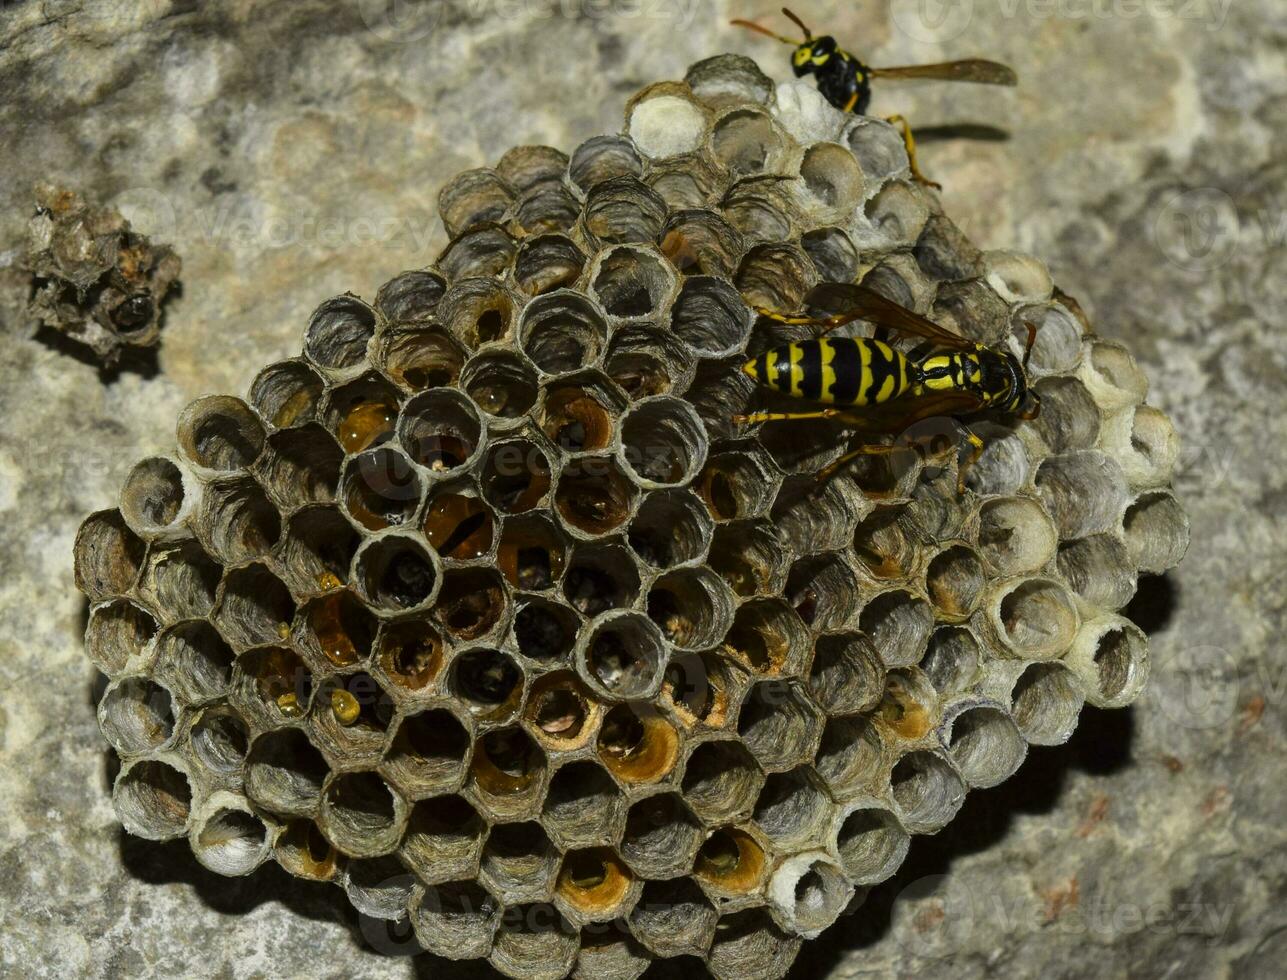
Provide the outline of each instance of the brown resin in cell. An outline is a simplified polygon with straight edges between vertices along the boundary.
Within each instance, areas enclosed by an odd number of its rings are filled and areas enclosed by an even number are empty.
[[[595,451],[607,447],[612,439],[613,426],[611,413],[584,388],[568,387],[549,393],[546,398],[541,424],[542,430],[554,443],[569,452]]]
[[[433,500],[427,508],[424,524],[424,533],[429,542],[441,556],[464,561],[480,558],[489,553],[492,547],[494,524],[491,512],[478,498],[461,494],[443,494]]]
[[[434,611],[435,618],[452,634],[462,639],[474,639],[488,632],[500,619],[505,607],[505,593],[499,577],[493,571],[482,569],[467,569],[447,572]]]
[[[337,428],[337,436],[346,453],[353,454],[361,451],[389,436],[393,432],[398,410],[396,403],[389,399],[380,398],[371,400],[362,400],[351,406],[343,416]]]
[[[572,742],[578,739],[584,730],[590,710],[589,698],[576,676],[568,672],[558,672],[544,675],[535,682],[528,703],[526,714],[531,723],[553,742]]]
[[[729,711],[729,689],[730,681],[727,670],[715,655],[686,654],[678,656],[669,663],[664,673],[662,692],[670,701],[681,721],[688,726],[699,722],[714,727],[721,727],[727,719]]]
[[[760,882],[765,864],[764,851],[751,835],[739,829],[726,827],[715,830],[700,848],[694,867],[694,874],[725,892],[746,893],[754,890]]]
[[[551,483],[550,466],[543,452],[529,442],[512,442],[496,447],[490,454],[484,468],[482,482],[484,495],[490,503],[505,513],[514,514],[524,513],[536,507],[549,491]]]
[[[588,914],[612,908],[624,899],[634,878],[619,857],[608,847],[569,852],[565,857],[557,882],[558,893],[571,905]]]
[[[881,579],[900,578],[908,573],[909,565],[915,554],[915,547],[907,538],[901,523],[902,511],[894,508],[879,508],[858,526],[855,533],[854,547],[860,561],[870,574]]]
[[[529,788],[539,777],[543,762],[540,750],[525,733],[515,727],[487,733],[477,744],[471,766],[473,779],[484,792],[499,796],[520,794]]]
[[[400,687],[413,690],[424,688],[434,680],[440,668],[442,657],[442,642],[428,623],[409,621],[387,627],[381,638],[378,653],[379,663],[385,674]]]
[[[294,651],[282,648],[272,649],[252,651],[242,656],[242,669],[252,678],[255,692],[264,703],[273,705],[287,718],[303,717],[312,701],[312,675],[301,659]]]
[[[564,565],[564,547],[555,528],[541,519],[520,519],[507,522],[502,533],[497,562],[500,569],[512,586],[525,591],[541,591],[552,587],[562,574]]]
[[[361,455],[349,462],[344,479],[344,501],[351,517],[368,530],[377,531],[392,526],[400,526],[410,518],[418,506],[421,492],[420,478],[404,455],[389,447],[383,447]]]
[[[878,708],[879,715],[884,724],[899,736],[910,741],[917,741],[927,734],[931,726],[929,713],[915,698],[912,688],[905,678],[896,673],[889,676],[884,694]]]
[[[606,459],[599,458],[574,462],[565,467],[554,499],[558,511],[569,524],[587,534],[596,535],[606,534],[623,524],[631,509],[632,487],[614,463]]]
[[[369,616],[358,599],[346,590],[324,596],[311,605],[308,612],[308,623],[324,656],[334,665],[340,667],[356,663],[369,653],[373,631]]]
[[[611,710],[605,717],[598,738],[599,754],[607,768],[625,782],[651,782],[662,778],[674,768],[678,752],[678,736],[673,727],[654,711],[640,716],[629,704],[621,704]]]
[[[330,880],[336,872],[339,858],[338,853],[312,820],[294,820],[287,825],[276,845],[278,861],[290,873],[301,877],[323,881]]]

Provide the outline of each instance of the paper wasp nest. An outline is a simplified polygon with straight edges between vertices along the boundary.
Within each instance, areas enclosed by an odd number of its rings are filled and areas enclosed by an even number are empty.
[[[1167,417],[1143,404],[1147,384],[1126,349],[1088,335],[1074,304],[1058,302],[1043,264],[1019,253],[979,253],[908,177],[900,136],[882,122],[842,116],[799,85],[777,91],[749,60],[723,55],[633,98],[624,135],[592,138],[571,154],[530,146],[445,182],[439,208],[453,240],[431,268],[397,275],[369,303],[349,294],[323,302],[307,325],[302,356],[265,367],[246,397],[202,397],[180,416],[176,454],[142,460],[127,477],[118,509],[91,515],[76,540],[77,581],[93,602],[86,649],[110,681],[98,711],[103,733],[123,758],[113,802],[128,831],[154,840],[186,836],[204,866],[239,876],[272,859],[300,877],[335,882],[366,915],[409,918],[423,947],[447,957],[485,958],[511,977],[637,977],[654,957],[698,957],[719,977],[776,976],[866,888],[895,872],[914,833],[935,833],[952,819],[968,790],[1006,780],[1029,747],[1068,739],[1083,703],[1120,707],[1138,695],[1148,670],[1145,636],[1120,615],[1140,572],[1169,568],[1186,548],[1187,520],[1168,487],[1178,443]],[[1019,347],[1028,320],[1040,325],[1030,373],[1045,405],[1039,421],[996,429],[964,496],[914,455],[853,465],[819,488],[813,475],[845,447],[830,424],[778,424],[741,432],[729,419],[757,398],[739,364],[795,329],[756,319],[747,304],[794,310],[814,282],[858,279],[972,338]]]

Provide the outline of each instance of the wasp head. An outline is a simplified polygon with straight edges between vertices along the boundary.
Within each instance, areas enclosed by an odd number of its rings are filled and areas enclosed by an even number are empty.
[[[837,49],[837,43],[833,37],[826,36],[809,39],[800,43],[794,51],[792,60],[794,72],[798,78],[814,72],[826,65]]]

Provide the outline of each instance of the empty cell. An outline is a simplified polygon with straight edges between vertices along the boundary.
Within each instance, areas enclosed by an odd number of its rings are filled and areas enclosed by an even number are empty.
[[[529,296],[537,296],[559,289],[573,286],[580,275],[585,263],[585,256],[573,240],[561,234],[540,234],[522,240],[515,260],[514,279],[519,289]],[[557,186],[525,200],[525,213],[520,216],[520,222],[535,217],[544,218],[547,205],[559,205],[566,201],[562,188]],[[563,226],[561,219],[556,226]]]
[[[146,677],[129,677],[117,680],[108,687],[98,707],[98,718],[101,731],[110,744],[124,755],[142,754],[161,748],[172,740],[175,730],[175,711],[170,691]]]
[[[596,185],[587,193],[580,225],[591,240],[598,245],[654,242],[658,239],[667,213],[665,202],[655,191],[632,175],[624,175],[606,180]]]
[[[971,631],[964,627],[948,627],[938,628],[932,635],[925,654],[920,663],[921,672],[941,696],[948,697],[962,693],[972,687],[982,670],[982,654],[978,640]]]
[[[1004,497],[987,501],[980,509],[978,525],[978,543],[980,555],[991,568],[1000,574],[1019,574],[1031,572],[1043,567],[1054,555],[1058,537],[1054,526],[1037,501],[1026,497]]]
[[[140,657],[156,632],[157,624],[154,618],[141,607],[121,598],[97,607],[91,611],[85,634],[85,648],[91,662],[106,674],[112,676],[124,670],[131,659]]]
[[[196,718],[190,732],[190,740],[193,751],[198,761],[207,768],[221,774],[235,773],[240,770],[249,750],[250,738],[247,724],[238,712],[226,705],[204,709]]]
[[[884,689],[885,668],[867,636],[856,632],[841,632],[819,636],[816,641],[808,682],[809,690],[815,701],[829,714],[853,714],[870,709],[878,702]]]
[[[299,655],[292,649],[281,647],[260,647],[243,653],[234,665],[231,695],[239,710],[265,727],[275,727],[303,718],[312,704],[312,674]]]
[[[410,912],[410,920],[418,940],[426,950],[437,955],[458,958],[475,958],[486,956],[491,949],[493,936],[499,925],[501,906],[483,887],[473,881],[461,880],[426,887],[418,902],[413,903]]]
[[[288,589],[265,565],[257,563],[227,572],[222,583],[222,596],[215,614],[215,621],[220,633],[236,648],[280,641],[288,634],[297,609]]]
[[[669,793],[651,797],[634,804],[628,815],[621,850],[622,856],[639,876],[650,879],[664,879],[682,876],[691,870],[696,850],[701,839],[700,825],[678,794]]]
[[[763,785],[764,777],[758,768],[754,758],[740,741],[711,741],[700,744],[690,755],[685,766],[682,787],[685,801],[700,818],[708,822],[731,818],[739,814],[748,815]]]
[[[432,626],[422,621],[410,620],[402,622],[382,625],[375,644],[376,660],[384,677],[390,681],[393,690],[407,693],[420,691],[432,684],[439,672],[442,661],[442,638]]]
[[[357,581],[369,603],[386,609],[403,610],[423,606],[436,597],[440,576],[435,557],[413,538],[400,536],[385,536],[369,541],[356,556]]]
[[[274,432],[268,439],[268,447],[257,465],[257,474],[262,484],[285,511],[311,503],[333,501],[338,486],[344,452],[329,431],[316,423],[309,423],[296,428]]]
[[[452,689],[457,698],[480,720],[494,722],[508,720],[518,709],[524,694],[524,679],[522,671],[509,655],[493,649],[477,649],[460,653],[452,663]]]
[[[406,716],[399,721],[385,758],[384,771],[413,798],[455,789],[462,783],[470,750],[470,736],[459,720],[447,709],[437,708]]]
[[[481,871],[483,880],[509,903],[549,897],[559,865],[559,854],[538,822],[528,822],[499,824],[492,827],[484,848]]]
[[[603,313],[593,302],[569,290],[558,290],[534,299],[523,309],[519,325],[520,347],[541,372],[552,375],[563,374],[591,366],[598,361],[607,339],[607,326]]]
[[[1055,745],[1064,743],[1074,731],[1084,698],[1083,688],[1071,670],[1062,663],[1038,663],[1028,667],[1017,681],[1011,694],[1013,718],[1027,742],[1038,745]]]
[[[376,294],[375,306],[391,324],[421,320],[433,314],[446,289],[446,283],[437,273],[427,270],[411,270],[400,274],[384,283]]]
[[[821,729],[822,721],[816,706],[792,683],[779,681],[763,681],[752,688],[743,704],[738,717],[738,733],[764,770],[773,771],[789,769],[802,759],[812,757]]]
[[[885,744],[877,725],[869,716],[832,717],[826,722],[814,765],[836,798],[847,799],[864,792],[878,791],[887,769]]]
[[[672,325],[678,335],[698,350],[705,345],[700,342],[695,343],[686,336],[690,328],[704,334],[707,328],[697,326],[694,319],[690,327],[681,331],[678,326],[679,307],[685,303],[685,296],[705,291],[701,285],[693,285],[689,294],[689,286],[704,277],[711,277],[708,282],[718,281],[713,277],[730,278],[736,270],[743,246],[740,236],[716,213],[700,208],[675,210],[667,220],[660,241],[661,250],[676,269],[686,277],[680,296],[676,303]],[[749,321],[742,333],[749,332]],[[740,307],[740,299],[735,301],[734,307]]]
[[[345,891],[350,902],[360,915],[376,919],[395,921],[404,919],[417,882],[393,854],[347,862],[347,878],[344,883]]]
[[[252,383],[249,394],[250,403],[262,418],[276,428],[285,429],[311,421],[315,418],[324,387],[322,378],[302,360],[285,360],[271,365],[261,370]]]
[[[264,733],[257,737],[251,747],[245,763],[245,787],[250,799],[274,813],[298,816],[310,816],[315,813],[328,769],[323,756],[297,728]]]
[[[551,485],[551,466],[545,451],[532,442],[523,438],[492,445],[484,458],[480,485],[485,499],[500,512],[507,514],[525,513],[535,508],[545,500]]]
[[[445,795],[419,801],[412,807],[406,835],[398,852],[404,863],[422,880],[433,883],[476,875],[487,828],[483,820],[470,804],[460,796]]]
[[[184,771],[166,761],[158,760],[144,760],[125,765],[117,776],[113,789],[113,806],[126,831],[149,840],[167,840],[181,836],[187,831],[191,812],[192,794],[189,778]]]
[[[824,852],[814,851],[792,856],[777,867],[769,884],[768,897],[781,920],[793,932],[808,938],[814,938],[837,919],[853,896],[854,889],[838,866]]]
[[[200,863],[216,873],[228,876],[242,876],[250,873],[267,858],[269,851],[268,829],[260,818],[250,810],[244,802],[231,794],[217,794],[216,799],[228,803],[213,809],[208,809],[192,828],[191,841],[193,852]]]
[[[516,353],[503,350],[489,349],[471,358],[465,366],[461,378],[463,390],[491,420],[510,422],[521,419],[532,408],[537,396],[537,384],[535,370],[527,359]]]
[[[717,528],[711,540],[708,564],[730,587],[737,596],[744,598],[769,595],[781,588],[781,583],[786,573],[786,557],[780,537],[769,521],[747,521],[722,525]]]
[[[654,568],[665,569],[699,560],[704,554],[714,525],[700,499],[690,492],[682,490],[663,490],[647,494],[631,523],[627,535],[628,544],[638,557]]]
[[[535,598],[527,600],[520,605],[514,619],[513,632],[520,654],[537,662],[545,662],[568,657],[574,645],[579,627],[579,619],[572,609],[560,603]]]
[[[624,136],[605,136],[592,137],[576,148],[567,164],[568,177],[576,187],[584,193],[599,183],[612,178],[629,174],[640,175],[643,170],[643,162],[632,142]]]
[[[930,561],[926,575],[926,590],[940,620],[957,621],[967,618],[977,605],[985,587],[986,581],[982,563],[973,549],[966,545],[957,544],[943,550]]]
[[[647,617],[635,612],[607,612],[590,624],[584,631],[577,653],[577,668],[582,678],[596,694],[609,700],[621,700],[652,697],[659,687],[667,653],[661,632]]]
[[[1058,656],[1068,648],[1079,626],[1079,619],[1071,596],[1065,586],[1053,579],[1029,579],[1001,586],[1004,591],[992,601],[991,615],[994,626],[1003,642],[1017,655],[1033,659],[1051,659]]]
[[[120,510],[124,519],[131,529],[146,538],[173,535],[192,506],[184,474],[174,462],[164,457],[150,457],[136,464],[125,479],[120,498]]]
[[[262,488],[253,479],[242,477],[210,482],[206,487],[200,507],[200,530],[211,551],[227,564],[238,564],[265,554],[276,544],[281,532],[281,516]]]
[[[881,808],[860,805],[846,815],[838,830],[836,846],[844,871],[856,884],[867,885],[876,884],[892,876],[904,859],[910,843],[910,837],[892,813]]]
[[[757,599],[743,604],[737,609],[733,624],[719,649],[755,674],[774,676],[793,673],[800,669],[809,647],[809,633],[795,610],[779,599]]]
[[[619,832],[625,811],[624,801],[613,780],[601,765],[592,761],[580,761],[563,766],[552,777],[542,812],[541,823],[563,848],[611,842]]]
[[[475,224],[501,221],[513,202],[515,194],[513,187],[491,168],[476,168],[460,172],[442,186],[437,199],[438,212],[449,235],[454,236]]]
[[[399,440],[413,460],[435,475],[472,465],[483,444],[483,429],[478,410],[471,401],[460,392],[450,389],[435,389],[416,396],[404,408],[398,423]]]
[[[637,903],[629,915],[630,927],[636,938],[658,956],[699,955],[705,951],[714,932],[717,916],[716,911],[694,882],[682,878],[669,881],[647,882]]]
[[[840,629],[856,616],[861,602],[858,581],[849,564],[840,553],[833,553],[823,555],[812,555],[798,560],[792,567],[787,579],[786,592],[788,599],[804,623],[816,631]]]
[[[154,547],[147,560],[140,591],[170,620],[206,617],[214,606],[217,588],[223,569],[195,540],[185,540],[171,545]]]
[[[966,786],[957,771],[941,756],[929,751],[913,751],[903,756],[893,767],[890,776],[893,797],[899,808],[902,823],[913,833],[933,833],[947,824],[955,815],[964,801]]]
[[[626,464],[635,475],[641,485],[648,487],[673,486],[687,483],[693,479],[705,461],[707,441],[703,425],[693,408],[678,398],[660,396],[638,402],[628,411],[622,422],[622,455]]]
[[[119,596],[128,591],[138,576],[144,557],[145,543],[128,528],[119,510],[99,511],[85,519],[77,532],[74,550],[74,559],[76,587],[93,601]]]
[[[490,959],[491,964],[506,975],[549,978],[564,977],[574,964],[577,952],[577,930],[563,918],[555,907],[541,903],[527,906],[511,906],[505,911]]]
[[[895,590],[877,596],[868,602],[859,618],[860,628],[870,639],[885,665],[889,667],[907,666],[916,663],[921,657],[934,622],[932,610],[926,601],[905,591]]]
[[[339,370],[355,367],[364,361],[368,343],[374,334],[376,318],[373,310],[355,296],[340,296],[325,301],[312,315],[305,334],[304,351],[307,357],[321,368]]]
[[[179,447],[185,459],[197,468],[213,473],[241,470],[251,465],[259,455],[264,445],[265,433],[263,425],[250,407],[239,398],[225,395],[211,395],[192,401],[180,414],[177,429]]]
[[[353,857],[369,857],[392,852],[396,847],[406,823],[406,804],[377,774],[369,772],[331,774],[323,788],[320,815],[321,825],[327,835],[339,849]]]
[[[1177,500],[1168,492],[1142,494],[1127,507],[1123,521],[1126,546],[1136,566],[1143,572],[1160,573],[1176,565],[1183,556],[1189,544],[1189,521]]]
[[[1027,746],[1012,718],[999,707],[983,705],[963,710],[950,721],[949,753],[966,782],[973,788],[986,788],[1000,784],[1016,771],[1026,756]]]
[[[583,537],[600,537],[611,533],[626,523],[632,514],[638,497],[638,489],[615,460],[603,457],[589,457],[575,460],[566,465],[559,476],[554,501],[556,510],[569,530]]]
[[[803,845],[808,841],[817,839],[831,814],[831,806],[824,791],[815,783],[817,777],[808,766],[802,766],[789,772],[772,774],[768,777],[756,803],[754,813],[755,823],[777,847],[783,849]]]
[[[493,277],[498,276],[511,264],[515,250],[515,242],[505,229],[493,224],[484,224],[468,229],[452,240],[439,255],[434,264],[453,284],[463,279]],[[438,312],[441,317],[446,300],[445,296]]]
[[[657,254],[649,250],[623,246],[609,250],[598,257],[592,273],[590,286],[594,296],[608,314],[622,318],[653,316],[668,300],[674,285],[674,276]]]

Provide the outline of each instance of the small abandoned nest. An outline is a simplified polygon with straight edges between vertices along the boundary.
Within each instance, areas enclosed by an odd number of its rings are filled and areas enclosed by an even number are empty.
[[[37,212],[30,222],[26,266],[33,278],[29,310],[38,322],[88,346],[106,365],[116,362],[124,346],[151,347],[158,343],[162,305],[181,273],[181,260],[169,246],[154,244],[113,208],[94,208],[72,191],[46,184],[36,186]]]
[[[425,949],[453,958],[485,958],[510,977],[638,977],[653,958],[688,957],[726,978],[781,976],[801,946],[901,864],[911,835],[943,829],[971,788],[995,786],[1017,770],[1029,747],[1067,740],[1084,703],[1117,708],[1138,696],[1148,674],[1147,638],[1117,611],[1133,596],[1138,573],[1172,566],[1187,546],[1187,520],[1169,487],[1178,441],[1127,350],[1093,336],[1035,258],[977,251],[909,175],[899,133],[878,121],[839,114],[805,86],[774,87],[749,60],[722,55],[630,100],[625,134],[592,138],[568,156],[547,147],[522,147],[447,182],[438,203],[453,240],[432,267],[395,276],[368,303],[350,294],[325,301],[310,318],[301,356],[265,367],[247,395],[200,398],[178,419],[178,452],[138,463],[114,509],[89,516],[76,539],[77,584],[93,600],[85,647],[110,682],[98,710],[102,732],[123,759],[112,797],[126,830],[156,840],[186,836],[200,862],[221,874],[246,875],[268,859],[303,878],[336,883],[365,915],[409,919]],[[1020,349],[1029,320],[1041,325],[1029,374],[1045,405],[1039,420],[994,431],[965,493],[915,456],[867,458],[818,488],[813,474],[844,451],[846,435],[826,424],[741,428],[730,419],[759,397],[739,366],[792,329],[754,316],[748,304],[793,310],[817,281],[863,282],[970,338]]]

